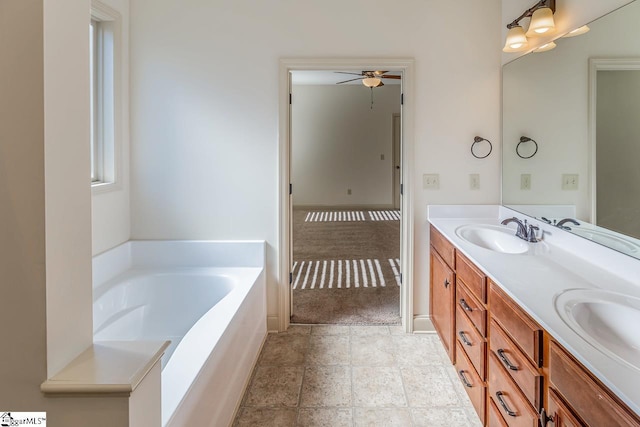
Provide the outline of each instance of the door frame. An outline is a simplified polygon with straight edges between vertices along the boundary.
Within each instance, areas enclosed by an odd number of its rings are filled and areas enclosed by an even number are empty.
[[[597,144],[596,138],[597,106],[597,71],[619,71],[640,70],[640,58],[628,57],[622,58],[589,58],[589,95],[588,138],[589,149],[588,162],[588,186],[589,208],[590,217],[589,222],[595,225],[597,224],[597,173],[596,166]]]
[[[298,70],[325,70],[334,71],[360,69],[380,69],[403,72],[402,86],[403,102],[401,107],[401,180],[403,187],[401,206],[401,244],[400,251],[402,282],[400,289],[401,316],[403,329],[408,333],[413,332],[413,283],[414,245],[413,226],[414,222],[412,177],[413,177],[414,130],[413,117],[415,94],[413,81],[414,67],[414,60],[409,58],[396,59],[382,58],[284,58],[279,61],[279,70],[278,103],[279,107],[278,150],[278,246],[277,254],[278,312],[277,327],[280,332],[285,331],[289,327],[291,312],[291,298],[289,281],[292,254],[291,237],[292,214],[290,208],[290,192],[291,130],[290,107],[290,72]]]
[[[392,133],[393,131],[392,140],[392,163],[391,167],[392,171],[392,203],[393,209],[399,209],[401,206],[396,205],[396,200],[400,197],[398,193],[400,192],[399,186],[400,185],[396,186],[396,164],[399,163],[401,164],[402,159],[396,159],[396,144],[400,144],[400,149],[401,151],[402,139],[402,129],[401,114],[397,113],[392,113]],[[396,121],[399,121],[400,133],[400,139],[396,141]],[[400,182],[402,182],[402,176],[399,177]],[[400,205],[401,205],[401,197],[400,199]],[[400,169],[400,173],[403,171]]]

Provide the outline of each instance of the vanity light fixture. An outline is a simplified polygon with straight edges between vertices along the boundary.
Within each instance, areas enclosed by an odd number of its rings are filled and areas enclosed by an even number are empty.
[[[585,25],[575,29],[564,35],[562,37],[566,38],[578,36],[584,34],[590,30],[590,28],[586,25]]]
[[[528,9],[511,23],[507,25],[508,31],[505,45],[503,49],[504,52],[518,52],[524,50],[528,47],[528,42],[527,37],[535,37],[550,33],[555,29],[553,14],[555,11],[555,0],[540,0],[535,5]],[[529,27],[526,34],[519,22],[525,18],[531,18]]]
[[[551,41],[551,42],[545,44],[537,48],[532,52],[536,53],[539,53],[549,51],[553,49],[557,46],[555,42]]]

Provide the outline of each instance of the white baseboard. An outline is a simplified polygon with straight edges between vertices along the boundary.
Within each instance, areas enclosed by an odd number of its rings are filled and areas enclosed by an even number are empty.
[[[270,332],[278,332],[279,330],[279,319],[277,315],[273,315],[271,316],[267,316],[267,331]]]
[[[435,333],[435,329],[430,317],[431,316],[425,315],[415,315],[413,321],[413,333]]]

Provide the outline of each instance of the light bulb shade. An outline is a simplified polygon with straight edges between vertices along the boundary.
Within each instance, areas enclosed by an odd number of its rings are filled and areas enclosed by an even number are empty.
[[[545,44],[537,48],[532,52],[537,53],[539,53],[549,51],[553,49],[558,45],[554,44],[556,43],[552,41],[550,42]]]
[[[571,31],[563,36],[564,37],[573,37],[578,36],[584,34],[590,30],[590,28],[586,25],[583,26]]]
[[[362,80],[363,85],[370,88],[379,86],[381,83],[381,79],[379,78],[373,77],[369,77]]]
[[[552,10],[548,7],[543,7],[535,10],[531,17],[530,24],[528,30],[526,34],[527,37],[534,37],[549,33],[555,29],[554,19]]]
[[[518,52],[523,50],[527,48],[528,42],[526,36],[522,27],[517,25],[509,29],[506,37],[506,41],[505,45],[503,49],[504,52]]]

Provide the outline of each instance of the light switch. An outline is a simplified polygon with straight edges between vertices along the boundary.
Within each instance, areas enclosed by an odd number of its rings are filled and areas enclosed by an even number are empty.
[[[479,190],[480,188],[480,175],[478,174],[471,174],[469,175],[469,179],[470,189],[473,190]]]
[[[569,191],[573,191],[578,190],[579,180],[579,175],[577,174],[563,174],[562,177],[562,190]]]
[[[531,175],[529,174],[521,174],[521,178],[520,189],[523,190],[531,190]]]
[[[423,189],[439,190],[439,174],[423,174]]]

